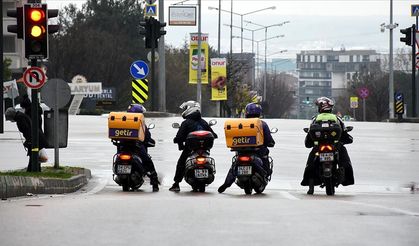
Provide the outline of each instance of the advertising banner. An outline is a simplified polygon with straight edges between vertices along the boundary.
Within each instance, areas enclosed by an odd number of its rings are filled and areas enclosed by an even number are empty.
[[[196,7],[194,6],[169,6],[169,25],[174,26],[196,26]]]
[[[191,33],[190,45],[189,66],[189,84],[196,84],[198,79],[197,80],[198,70],[198,33]],[[209,50],[208,45],[208,34],[201,34],[201,84],[208,84],[208,54]]]
[[[211,100],[227,100],[227,84],[226,62],[227,64],[226,58],[215,58],[211,59],[211,96],[212,94]]]
[[[18,89],[16,82],[16,80],[11,80],[13,81],[7,81],[3,82],[3,98],[9,98],[13,99],[19,96]]]

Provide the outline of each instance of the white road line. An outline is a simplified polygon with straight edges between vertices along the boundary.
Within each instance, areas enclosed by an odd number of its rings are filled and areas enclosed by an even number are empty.
[[[398,213],[399,213],[410,216],[418,216],[419,218],[419,214],[418,212],[414,212],[407,210],[391,207],[387,207],[382,205],[372,204],[359,202],[347,201],[338,201],[336,202],[348,203],[350,204],[363,206],[377,208],[392,211]]]
[[[279,192],[281,196],[290,200],[300,200],[300,199],[290,194],[289,192],[285,191],[279,191]]]

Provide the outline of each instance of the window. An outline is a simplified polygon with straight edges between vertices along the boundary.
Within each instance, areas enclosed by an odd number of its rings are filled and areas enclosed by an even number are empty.
[[[314,94],[314,90],[312,89],[305,89],[305,94]]]
[[[16,38],[15,36],[5,35],[3,38],[3,49],[4,53],[15,53],[16,51]]]
[[[351,74],[349,73],[347,73],[347,80],[350,80],[351,76]]]
[[[369,55],[363,55],[362,57],[362,61],[365,62],[369,62],[369,60],[370,62]]]
[[[353,62],[353,55],[350,55],[349,57],[349,61],[352,62]]]

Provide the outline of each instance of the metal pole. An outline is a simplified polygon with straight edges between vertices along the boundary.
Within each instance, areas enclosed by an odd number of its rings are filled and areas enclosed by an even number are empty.
[[[201,59],[202,54],[201,53],[201,48],[202,44],[201,37],[201,0],[198,0],[198,5],[199,11],[198,16],[199,14],[198,21],[198,60],[197,85],[197,102],[201,105],[202,100],[201,97],[201,80],[202,76]],[[202,110],[202,105],[201,108]]]
[[[32,140],[30,153],[31,157],[31,163],[28,171],[33,172],[39,172],[41,171],[40,164],[38,159],[39,151],[39,119],[38,117],[39,113],[38,90],[39,89],[32,89],[31,94],[32,103],[31,104],[31,119],[32,123],[31,134],[31,140]],[[31,63],[31,67],[36,67],[37,65],[37,60],[32,58]]]
[[[221,41],[220,43],[221,33],[221,0],[219,0],[219,6],[218,11],[219,9],[218,18],[218,47],[217,54],[218,52],[218,57],[220,57],[220,47]],[[223,101],[220,100],[218,104],[219,110],[219,116],[222,117],[223,115]]]
[[[364,97],[363,100],[363,121],[366,121],[366,102]]]
[[[255,87],[255,82],[256,74],[255,67],[253,67],[253,76],[252,86]],[[252,31],[252,54],[254,57],[254,31]],[[253,62],[253,66],[254,66],[255,62]]]
[[[265,76],[264,76],[263,93],[263,101],[266,101],[266,92],[267,76],[267,29],[269,28],[265,27],[265,55],[264,64],[265,62],[264,66],[265,72],[264,70]]]
[[[411,32],[412,30],[412,42],[413,40],[412,47],[412,117],[416,117],[416,40],[415,36],[416,32],[416,28],[415,25],[412,25]]]
[[[58,82],[57,85],[55,87],[55,91],[54,102],[55,106],[53,110],[54,114],[54,168],[59,168],[59,129],[58,131],[59,125],[59,111],[58,100],[59,94],[58,90],[59,90],[58,86]]]
[[[392,119],[394,118],[394,88],[393,61],[393,13],[393,0],[390,0],[390,39],[389,50],[390,48],[389,55],[389,70],[390,68],[389,75],[389,118]]]
[[[231,4],[230,17],[231,18],[230,23],[230,63],[232,63],[233,56],[232,53],[232,48],[233,32],[233,25],[232,27],[233,19],[233,0],[231,0]],[[231,66],[230,69],[231,71]]]
[[[0,76],[1,81],[0,83],[0,87],[3,91],[3,82],[4,84],[3,77],[4,77],[3,70],[4,65],[3,62],[4,57],[3,54],[3,17],[2,20],[0,24],[0,55],[0,69],[1,67]],[[4,103],[3,92],[1,92],[0,95],[0,134],[4,133],[4,117],[3,119],[4,111]],[[3,13],[3,3],[2,1],[0,8],[0,13]]]
[[[154,28],[156,28],[155,22],[156,20],[155,19],[151,17],[152,21],[152,33],[151,38],[152,42],[151,49],[151,82],[150,84],[152,88],[150,89],[152,90],[151,93],[152,99],[151,97],[152,107],[152,111],[157,111],[158,105],[157,106],[158,99],[157,101],[158,89],[158,83],[156,83],[155,63],[155,51],[156,47],[155,42],[156,38],[155,35]]]
[[[159,60],[159,104],[158,110],[162,112],[166,112],[166,79],[165,58],[165,35],[161,35],[159,42],[158,48]],[[162,24],[164,21],[164,0],[159,0],[159,20]]]
[[[241,19],[241,53],[243,53],[243,15],[240,15]]]

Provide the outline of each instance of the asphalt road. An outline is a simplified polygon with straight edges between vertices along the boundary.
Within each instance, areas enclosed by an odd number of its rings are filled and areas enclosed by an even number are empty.
[[[171,122],[180,122],[181,118],[162,118],[148,119],[148,123],[154,122],[157,127],[151,131],[158,145],[150,150],[162,183],[160,192],[152,194],[150,185],[146,184],[138,191],[126,193],[112,181],[111,163],[115,148],[107,138],[107,117],[87,116],[70,117],[70,131],[68,148],[60,150],[60,165],[84,166],[92,170],[93,178],[82,190],[73,194],[51,196],[43,195],[11,199],[0,202],[0,245],[118,245],[130,243],[141,245],[216,245],[378,245],[419,245],[419,194],[410,192],[408,185],[412,182],[419,182],[419,124],[375,123],[352,122],[354,143],[347,146],[354,168],[356,185],[347,187],[338,187],[335,197],[327,197],[323,189],[317,188],[313,197],[305,194],[306,188],[299,185],[309,150],[305,148],[303,143],[305,135],[301,128],[308,126],[309,120],[267,120],[268,124],[280,130],[274,137],[277,144],[271,151],[274,162],[274,175],[264,194],[247,196],[234,185],[223,194],[218,194],[216,190],[222,183],[231,164],[232,153],[225,147],[222,118],[214,128],[219,136],[211,153],[216,160],[217,173],[214,183],[209,186],[204,194],[190,192],[191,188],[183,181],[180,194],[167,191],[172,183],[176,162],[180,153],[172,142],[176,129],[170,128]],[[15,125],[6,121],[4,134],[0,136],[0,170],[14,169],[26,166],[27,160]],[[52,150],[48,150],[50,161],[54,159]]]

